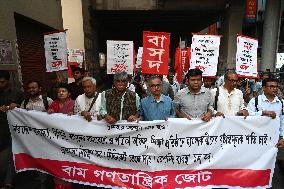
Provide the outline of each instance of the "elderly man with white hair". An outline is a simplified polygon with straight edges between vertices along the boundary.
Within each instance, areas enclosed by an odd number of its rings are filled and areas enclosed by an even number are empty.
[[[84,94],[78,96],[75,101],[74,113],[78,115],[80,115],[84,117],[87,121],[91,121],[93,116],[95,116],[98,114],[100,106],[101,106],[101,94],[97,92],[96,91],[96,81],[94,78],[90,77],[84,77],[82,80],[82,84],[84,92]]]
[[[128,76],[126,72],[117,72],[114,76],[114,88],[107,90],[102,92],[102,96],[101,98],[102,100],[100,110],[100,114],[103,119],[109,124],[113,124],[120,120],[126,120],[131,122],[137,120],[139,115],[140,99],[138,95],[135,92],[131,91],[127,88],[128,82]]]

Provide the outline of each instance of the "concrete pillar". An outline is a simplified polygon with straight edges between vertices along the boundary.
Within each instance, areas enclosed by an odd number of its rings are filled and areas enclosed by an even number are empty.
[[[280,25],[280,21],[281,15],[280,17],[281,9],[281,0],[266,0],[265,16],[264,21],[263,29],[262,50],[262,60],[260,66],[260,71],[265,71],[266,69],[270,69],[270,71],[275,71],[276,54],[277,48],[279,29]]]
[[[219,65],[220,71],[224,71],[226,69],[234,69],[235,67],[236,53],[237,48],[236,47],[236,42],[237,34],[242,34],[243,16],[244,16],[245,6],[245,1],[243,0],[230,0],[227,4],[227,9],[224,15],[223,21],[221,25],[223,37],[221,39],[220,58]]]

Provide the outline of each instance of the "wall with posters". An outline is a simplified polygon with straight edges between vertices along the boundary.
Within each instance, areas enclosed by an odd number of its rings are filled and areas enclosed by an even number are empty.
[[[0,16],[1,20],[0,31],[0,39],[7,40],[11,41],[12,47],[12,52],[13,60],[11,64],[0,64],[0,69],[12,70],[11,71],[14,80],[12,84],[20,85],[21,81],[21,71],[19,67],[18,60],[18,56],[16,52],[16,43],[17,37],[15,23],[15,13],[22,15],[29,18],[34,21],[47,26],[51,28],[62,29],[62,25],[61,6],[60,1],[50,0],[41,1],[35,0],[24,1],[20,0],[15,0],[11,1],[5,1],[5,3],[2,3],[0,7]]]

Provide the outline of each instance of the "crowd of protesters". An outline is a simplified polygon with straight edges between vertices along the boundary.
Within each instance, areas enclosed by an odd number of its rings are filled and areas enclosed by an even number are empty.
[[[130,77],[126,72],[119,72],[114,75],[113,84],[108,90],[102,91],[97,91],[97,86],[96,79],[88,75],[84,75],[80,68],[74,68],[73,73],[75,81],[69,84],[57,82],[55,81],[50,89],[46,92],[43,91],[41,84],[37,81],[29,81],[25,87],[25,94],[21,91],[10,87],[10,75],[8,71],[0,70],[0,166],[4,172],[0,172],[2,180],[0,178],[1,189],[13,188],[15,178],[20,176],[25,177],[24,173],[19,174],[15,174],[12,152],[11,138],[6,115],[7,111],[17,107],[29,110],[33,110],[47,112],[48,114],[61,113],[71,116],[76,115],[82,116],[86,121],[99,120],[103,120],[109,124],[113,124],[120,120],[126,120],[130,122],[138,121],[166,120],[169,118],[175,118],[200,119],[206,122],[217,116],[223,117],[230,116],[266,116],[274,118],[283,116],[283,96],[279,86],[279,81],[268,73],[262,74],[261,79],[247,79],[239,77],[235,71],[231,70],[227,71],[224,75],[219,78],[202,77],[202,71],[197,69],[191,69],[185,74],[184,83],[178,83],[175,79],[175,72],[170,69],[167,76],[143,74],[139,68],[134,75]],[[35,188],[46,188],[49,184],[52,188],[61,189],[66,189],[79,187],[59,179],[34,171],[30,171],[27,179],[34,179],[37,184]],[[281,119],[280,136],[277,146],[284,147],[284,141],[282,138],[284,131],[282,126],[284,123]],[[281,167],[283,163],[284,155],[280,149],[278,161]]]

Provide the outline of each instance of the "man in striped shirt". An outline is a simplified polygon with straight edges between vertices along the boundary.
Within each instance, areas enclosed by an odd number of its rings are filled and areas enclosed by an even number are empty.
[[[24,100],[21,104],[21,108],[29,110],[45,111],[47,110],[49,105],[52,103],[52,99],[48,97],[45,95],[41,95],[41,92],[42,88],[39,82],[37,81],[30,81],[27,86],[27,90],[28,98]]]

